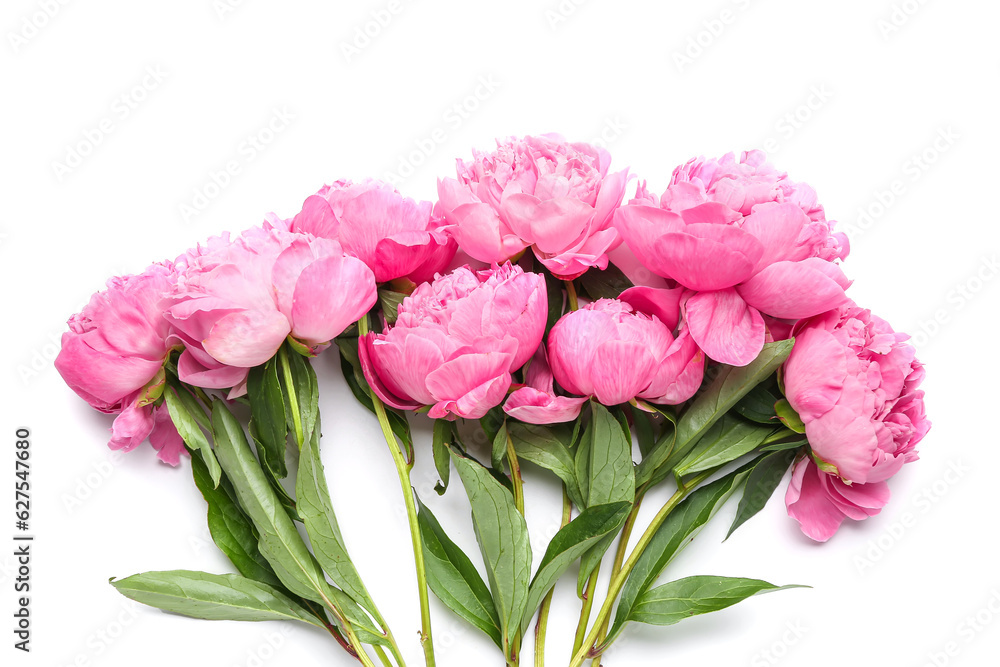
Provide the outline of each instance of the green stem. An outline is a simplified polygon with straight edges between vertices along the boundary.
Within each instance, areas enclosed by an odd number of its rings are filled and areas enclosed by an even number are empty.
[[[524,516],[524,506],[523,483],[518,458],[511,439],[508,434],[506,452],[511,472],[511,478],[513,489],[516,508]]]
[[[628,543],[630,539],[645,493],[645,488],[640,488],[637,492],[636,499],[623,527],[613,563],[611,574],[611,579],[614,580],[621,571],[623,564]],[[607,616],[601,623],[596,644],[599,645],[605,640],[610,622],[610,616]]]
[[[565,280],[564,283],[567,291],[568,299],[568,304],[570,311],[575,311],[579,309],[578,297],[573,280]]]
[[[574,654],[581,649],[586,636],[593,604],[600,567],[600,562],[591,574],[586,588],[584,594],[582,606],[574,641],[574,645],[572,650]]]
[[[696,476],[679,488],[663,506],[643,534],[619,573],[612,578],[607,597],[599,612],[592,631],[576,651],[569,667],[580,667],[587,658],[596,657],[600,652],[594,653],[593,649],[597,643],[601,628],[610,617],[614,604],[630,574],[644,551],[671,512],[696,486],[709,477],[712,471],[706,471]],[[604,647],[599,647],[603,651]]]
[[[393,663],[389,659],[387,655],[383,649],[379,645],[374,645],[373,648],[377,656],[384,667],[393,667]]]
[[[284,344],[279,349],[279,359],[283,374],[291,409],[297,446],[301,449],[304,442],[304,434],[294,382],[287,356],[287,350]]]
[[[548,619],[554,590],[554,586],[543,599],[539,612],[535,630],[535,667],[544,667],[544,653]],[[567,493],[565,485],[563,485],[562,490],[563,507],[561,528],[565,527],[570,522],[572,515],[572,503]]]
[[[358,660],[366,667],[376,667],[364,649],[364,645],[360,641],[351,625],[336,606],[323,592],[318,593],[322,597],[325,606],[329,609],[332,614],[346,634],[350,646],[355,650]]]
[[[422,542],[417,521],[417,514],[410,475],[410,468],[390,426],[384,405],[377,395],[372,391],[371,399],[385,439],[393,459],[403,494],[410,531],[417,579],[421,614],[421,642],[427,667],[435,667],[427,582]],[[368,316],[364,315],[358,322],[359,338],[368,335]]]

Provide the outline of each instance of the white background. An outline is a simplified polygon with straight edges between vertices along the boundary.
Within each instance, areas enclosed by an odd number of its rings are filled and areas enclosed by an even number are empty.
[[[815,587],[770,595],[669,628],[633,628],[605,665],[988,665],[1000,654],[1000,581],[996,550],[997,270],[996,163],[1000,4],[983,1],[918,2],[912,0],[645,2],[414,2],[113,1],[71,2],[6,0],[0,13],[2,85],[0,259],[4,301],[0,490],[0,535],[5,546],[13,532],[13,439],[18,425],[33,432],[33,652],[13,651],[13,547],[0,546],[0,661],[8,665],[351,665],[326,634],[285,625],[195,621],[130,605],[106,580],[152,569],[230,570],[208,540],[203,505],[188,472],[158,464],[148,446],[120,458],[105,449],[109,419],[92,411],[64,386],[51,364],[65,321],[113,274],[139,271],[152,260],[172,257],[210,234],[256,225],[269,210],[289,217],[324,181],[401,173],[404,194],[431,200],[437,176],[452,174],[454,160],[498,136],[557,131],[574,140],[605,140],[615,159],[661,191],[673,167],[695,155],[767,146],[776,164],[817,189],[830,217],[852,232],[853,252],[846,265],[854,298],[918,338],[933,429],[922,445],[922,458],[892,481],[894,499],[881,516],[842,529],[826,546],[802,537],[778,499],[722,546],[730,504],[668,573],[746,576]],[[418,664],[416,592],[399,489],[375,421],[352,402],[332,356],[321,359],[325,459],[346,539],[413,666]],[[493,648],[434,600],[439,665],[502,664]],[[474,551],[468,511],[459,488],[439,500],[432,492],[424,426],[415,485],[460,543]],[[546,475],[528,470],[528,513],[537,554],[559,515],[556,487]],[[549,648],[550,665],[566,664],[578,607],[568,578],[559,585]],[[232,160],[240,171],[217,189],[211,178]],[[643,508],[647,519],[663,498],[650,497]]]

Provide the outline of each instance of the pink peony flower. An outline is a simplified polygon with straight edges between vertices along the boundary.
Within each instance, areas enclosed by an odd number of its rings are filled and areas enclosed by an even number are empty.
[[[413,409],[429,405],[431,418],[443,418],[450,415],[477,419],[503,401],[511,382],[511,374],[532,357],[541,342],[547,317],[547,296],[543,277],[508,264],[475,274],[467,268],[461,268],[420,286],[400,304],[396,324],[381,334],[373,333],[359,341],[359,352],[366,377],[373,390],[385,403],[400,409]]]
[[[899,471],[904,464],[917,459],[915,448],[931,426],[924,411],[923,391],[917,390],[925,375],[922,364],[915,359],[915,349],[907,342],[909,335],[894,332],[887,322],[852,303],[798,324],[794,331],[795,345],[783,369],[785,396],[804,422],[810,446],[817,457],[833,468],[846,483],[866,483],[884,481]]]
[[[232,242],[226,237],[213,238],[206,247],[183,255],[185,269],[171,295],[165,300],[166,316],[186,348],[178,362],[178,375],[183,382],[209,388],[235,388],[238,396],[250,368],[267,362],[289,336],[315,353],[374,305],[377,297],[373,273],[361,260],[344,255],[338,242],[288,231],[285,223],[276,220],[248,230]]]
[[[613,212],[621,203],[627,181],[627,170],[608,175],[610,157],[607,151],[582,143],[567,143],[560,135],[548,134],[537,137],[511,138],[498,142],[497,150],[488,154],[475,151],[472,163],[458,161],[458,179],[443,179],[438,182],[439,206],[460,246],[472,257],[481,261],[496,263],[505,261],[531,245],[537,257],[556,277],[574,279],[591,267],[607,268],[607,253],[622,242],[612,223]]]
[[[368,179],[358,183],[342,180],[324,187],[306,199],[301,210],[292,221],[290,230],[338,241],[347,253],[360,259],[371,268],[378,284],[403,277],[417,284],[432,279],[436,273],[445,270],[455,253],[457,245],[443,227],[444,221],[432,215],[432,204],[405,198],[391,185],[377,180]]]
[[[741,367],[756,358],[766,340],[763,315],[794,320],[813,316],[845,303],[849,282],[834,260],[846,258],[848,247],[845,235],[832,232],[832,223],[827,221],[811,187],[794,183],[767,163],[761,151],[745,153],[738,164],[731,153],[718,160],[694,160],[675,170],[671,183],[661,198],[649,193],[643,183],[632,201],[615,213],[615,224],[627,244],[646,268],[695,292],[686,302],[685,310],[692,337],[710,358]]]
[[[785,499],[790,514],[800,522],[805,533],[816,539],[827,539],[845,517],[857,519],[874,514],[888,501],[888,490],[884,482],[917,457],[916,447],[932,425],[926,418],[922,391],[918,390],[925,373],[906,334],[894,332],[887,322],[852,303],[800,323],[794,328],[795,345],[782,370],[785,395],[804,423],[813,458],[809,463],[815,470],[796,470],[797,476]]]
[[[677,404],[689,399],[700,386],[704,369],[704,357],[683,325],[676,337],[672,332],[679,322],[679,290],[660,290],[637,286],[623,293],[620,300],[601,299],[563,316],[551,330],[548,340],[548,352],[554,378],[565,390],[573,394],[596,397],[603,405],[615,405],[640,397],[656,403]]]
[[[162,367],[170,352],[170,327],[158,302],[170,291],[178,276],[173,264],[153,264],[143,274],[110,279],[106,290],[95,294],[84,309],[69,320],[70,331],[63,334],[61,350],[55,361],[55,367],[69,386],[93,407],[103,412],[116,415],[109,444],[112,449],[130,451],[149,438],[161,460],[176,466],[184,446],[164,407],[154,407],[153,403],[163,387]]]
[[[785,499],[788,514],[798,521],[804,534],[817,541],[824,542],[833,536],[845,519],[861,520],[878,514],[888,501],[890,495],[887,482],[879,482],[847,484],[837,476],[822,471],[811,457],[801,457],[794,466],[791,480]]]

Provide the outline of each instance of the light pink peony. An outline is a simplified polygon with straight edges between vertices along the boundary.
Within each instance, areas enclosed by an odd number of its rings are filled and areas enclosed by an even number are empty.
[[[678,404],[690,398],[700,386],[704,370],[704,356],[682,324],[676,338],[673,332],[679,321],[679,290],[658,290],[642,286],[625,291],[619,300],[601,299],[563,316],[551,330],[548,340],[548,354],[554,377],[561,387],[573,394],[596,397],[603,405],[615,405],[640,397],[656,403]]]
[[[905,464],[918,459],[916,447],[932,425],[926,418],[922,391],[918,389],[925,375],[906,334],[894,332],[887,322],[852,303],[798,324],[794,329],[795,345],[782,371],[785,396],[803,421],[817,471],[801,473],[805,480],[785,498],[790,513],[810,536],[832,533],[840,522],[828,505],[839,505],[842,496],[862,507],[875,510],[885,504],[874,504],[874,498],[888,499],[888,491],[881,486]],[[831,479],[814,484],[808,476],[828,475]],[[845,513],[850,518],[865,518]]]
[[[361,260],[344,255],[338,242],[288,231],[284,222],[276,220],[248,230],[233,241],[224,236],[211,240],[205,248],[182,256],[186,267],[174,290],[165,302],[166,316],[186,348],[178,362],[178,375],[183,382],[207,388],[235,388],[238,396],[250,368],[267,362],[289,336],[315,353],[374,305],[377,297],[373,273]]]
[[[458,179],[446,178],[438,182],[439,207],[463,250],[479,261],[500,263],[531,246],[537,257],[556,277],[574,279],[591,267],[607,268],[607,253],[622,242],[612,223],[613,213],[621,203],[627,181],[627,170],[608,175],[610,156],[606,151],[584,143],[568,143],[558,134],[538,136],[501,140],[493,153],[474,152],[473,162],[458,161]]]
[[[793,182],[769,165],[760,151],[745,153],[737,163],[731,153],[718,160],[694,160],[675,170],[671,183],[661,197],[649,193],[643,183],[632,201],[615,212],[615,224],[627,244],[643,264],[652,271],[696,292],[687,299],[685,310],[692,337],[710,358],[741,367],[756,358],[766,340],[763,315],[792,320],[811,317],[847,302],[845,291],[850,284],[834,260],[846,258],[848,247],[845,235],[832,232],[832,223],[827,221],[811,187]]]
[[[366,378],[373,389],[385,403],[400,409],[413,409],[429,405],[431,418],[459,417],[478,418],[503,401],[511,382],[511,373],[521,367],[536,351],[544,333],[547,314],[546,288],[543,277],[508,264],[477,273],[463,267],[420,286],[400,304],[396,324],[381,334],[373,333],[359,341],[359,351]]]
[[[392,185],[376,180],[368,179],[358,183],[342,180],[324,187],[306,199],[301,210],[292,221],[291,230],[338,241],[347,253],[360,259],[371,268],[378,284],[403,277],[418,284],[432,279],[435,274],[445,270],[455,253],[457,244],[443,227],[444,221],[432,214],[432,204],[426,201],[418,202],[402,196]]]
[[[878,514],[888,501],[890,496],[887,481],[878,482],[846,484],[838,477],[822,471],[811,457],[806,456],[798,460],[793,469],[791,481],[786,493],[785,501],[789,515],[798,521],[804,534],[817,541],[824,542],[833,536],[845,519],[862,520]]]
[[[70,331],[63,334],[61,350],[55,361],[55,367],[69,386],[93,407],[103,412],[116,415],[109,444],[112,449],[130,451],[149,438],[161,460],[177,466],[184,446],[164,407],[155,408],[153,402],[162,390],[161,370],[170,352],[170,327],[158,302],[170,291],[177,278],[175,266],[168,264],[154,264],[141,274],[109,279],[107,290],[95,294],[84,309],[69,320]]]

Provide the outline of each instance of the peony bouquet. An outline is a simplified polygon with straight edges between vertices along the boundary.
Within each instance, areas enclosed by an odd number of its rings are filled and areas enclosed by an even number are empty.
[[[554,583],[573,570],[582,607],[570,667],[599,658],[629,623],[673,624],[785,586],[745,577],[709,575],[663,580],[668,564],[732,495],[740,498],[730,533],[761,510],[790,471],[784,506],[808,537],[826,542],[844,521],[877,515],[889,499],[889,479],[918,456],[916,447],[929,428],[920,387],[924,371],[905,335],[851,300],[842,263],[850,250],[808,185],[792,181],[757,152],[691,161],[677,169],[660,195],[639,182],[627,202],[628,170],[612,171],[606,150],[546,135],[499,141],[495,150],[458,161],[456,177],[439,180],[437,203],[413,201],[381,181],[338,181],[317,191],[289,220],[273,215],[237,236],[221,235],[137,275],[113,278],[69,324],[56,365],[69,387],[96,409],[114,415],[109,447],[129,452],[148,440],[162,461],[175,466],[190,455],[194,482],[206,500],[210,533],[237,573],[147,572],[111,582],[126,597],[167,611],[203,619],[303,621],[323,629],[363,665],[404,665],[403,652],[349,556],[323,472],[315,356],[337,354],[347,385],[380,425],[398,476],[409,525],[422,619],[420,640],[427,666],[435,664],[429,593],[493,641],[506,665],[523,663],[522,640],[534,631],[534,665],[544,665],[547,622]],[[409,476],[416,456],[432,457],[444,495],[456,470],[463,493],[450,490],[451,501],[470,507],[480,554],[464,554],[413,490]],[[532,544],[528,536],[521,469],[526,464],[541,467],[563,488],[562,526],[548,544]],[[648,526],[636,525],[639,507],[650,490],[663,484],[673,492]],[[433,419],[432,443],[413,442],[409,419]],[[596,591],[601,568],[610,573],[608,591]],[[529,511],[558,516],[561,509],[532,506]]]

